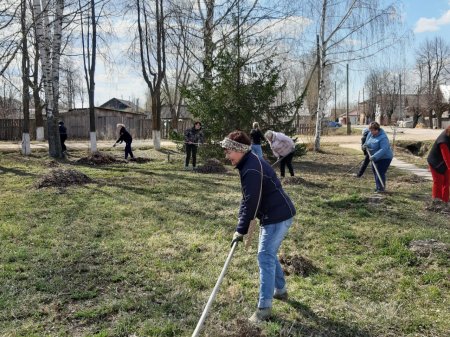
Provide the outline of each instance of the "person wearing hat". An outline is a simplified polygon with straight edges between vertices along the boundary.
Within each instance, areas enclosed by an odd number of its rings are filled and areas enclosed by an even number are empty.
[[[432,190],[432,195],[433,201],[440,199],[444,202],[449,203],[450,175],[450,126],[448,126],[437,138],[432,147],[427,158],[427,162],[428,162],[433,181]]]
[[[67,129],[64,125],[64,123],[65,122],[61,121],[59,123],[59,131],[61,146],[63,154],[64,152],[65,154],[67,149],[65,143],[65,142],[67,139]]]
[[[269,130],[265,133],[265,138],[269,143],[273,153],[277,158],[277,160],[280,160],[280,173],[281,177],[285,177],[285,166],[287,166],[291,176],[294,176],[294,172],[292,164],[293,157],[295,152],[295,143],[291,138],[280,132],[276,132]]]
[[[259,267],[259,293],[257,309],[249,319],[253,324],[270,318],[273,299],[287,300],[288,296],[285,278],[277,254],[283,240],[292,224],[296,211],[294,205],[283,189],[272,167],[265,160],[261,160],[251,150],[251,139],[242,131],[233,131],[221,143],[227,158],[239,171],[243,197],[240,204],[238,223],[231,244],[243,241],[243,237],[248,233],[251,220],[258,218],[260,222],[260,229],[257,260]]]
[[[131,158],[134,158],[131,147],[132,140],[132,136],[131,135],[126,129],[124,124],[117,124],[117,128],[120,128],[119,133],[119,137],[118,139],[113,146],[114,148],[118,142],[119,143],[125,142],[125,159],[127,160],[129,154]]]

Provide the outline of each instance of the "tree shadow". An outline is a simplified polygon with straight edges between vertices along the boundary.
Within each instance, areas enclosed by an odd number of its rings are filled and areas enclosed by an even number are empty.
[[[0,174],[4,174],[9,173],[14,174],[20,176],[26,176],[35,177],[38,175],[21,170],[12,168],[8,168],[0,166]]]
[[[286,302],[296,310],[299,314],[305,318],[305,320],[301,322],[297,321],[291,321],[279,320],[283,323],[284,329],[280,332],[280,336],[310,336],[333,337],[341,336],[356,337],[372,337],[374,335],[366,329],[361,329],[355,326],[353,326],[331,319],[318,315],[306,305],[295,300],[291,299]]]

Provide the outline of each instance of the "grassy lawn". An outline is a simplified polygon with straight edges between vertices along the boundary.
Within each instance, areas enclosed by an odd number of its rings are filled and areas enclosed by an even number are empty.
[[[0,154],[0,241],[0,336],[190,336],[193,331],[223,266],[234,230],[241,194],[237,172],[230,167],[227,174],[202,174],[184,171],[181,156],[172,157],[168,164],[166,154],[147,149],[134,151],[138,156],[151,158],[151,162],[92,166],[74,165],[75,160],[87,153],[74,153],[69,161],[52,162],[45,153],[36,153],[26,159],[15,153]],[[306,277],[293,274],[287,276],[290,302],[274,302],[274,318],[249,334],[245,334],[246,320],[255,308],[258,290],[258,274],[255,245],[248,251],[238,247],[203,330],[202,336],[450,336],[449,269],[448,253],[434,253],[426,257],[417,256],[407,248],[412,240],[433,239],[450,244],[450,216],[426,211],[425,206],[430,197],[431,182],[413,180],[410,175],[392,168],[388,172],[388,192],[381,199],[371,198],[374,185],[372,173],[369,169],[362,180],[343,175],[362,158],[354,152],[330,145],[323,147],[325,153],[309,153],[295,162],[296,173],[305,181],[301,184],[285,184],[298,210],[295,223],[282,247],[282,253],[288,256],[300,255],[309,259],[319,270]],[[55,165],[80,171],[94,180],[92,184],[63,188],[36,188],[36,182]]]

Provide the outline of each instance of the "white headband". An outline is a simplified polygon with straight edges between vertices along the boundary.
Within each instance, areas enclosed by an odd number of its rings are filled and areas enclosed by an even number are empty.
[[[221,147],[232,151],[245,153],[251,150],[251,147],[248,145],[241,143],[235,141],[229,138],[225,137],[220,143]]]

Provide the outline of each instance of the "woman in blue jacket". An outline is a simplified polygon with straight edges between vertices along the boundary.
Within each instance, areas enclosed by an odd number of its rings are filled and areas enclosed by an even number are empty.
[[[368,151],[372,164],[372,168],[375,179],[376,187],[376,192],[384,192],[386,185],[386,173],[389,167],[393,157],[393,155],[387,135],[377,122],[372,122],[369,127],[370,134],[368,135],[366,140],[364,144],[364,148]],[[383,182],[380,182],[379,178],[375,170],[374,165],[376,165],[376,167]]]
[[[253,323],[257,323],[270,317],[273,298],[281,300],[287,300],[287,290],[283,271],[277,256],[278,251],[285,236],[293,221],[293,217],[296,213],[295,207],[288,196],[284,191],[271,165],[251,152],[251,140],[243,131],[233,131],[221,142],[221,146],[225,149],[226,157],[239,171],[243,196],[240,205],[238,224],[232,240],[232,246],[235,242],[243,241],[244,235],[248,233],[250,222],[257,217],[260,221],[260,231],[258,249],[258,262],[260,273],[260,280],[258,308],[249,320]]]

